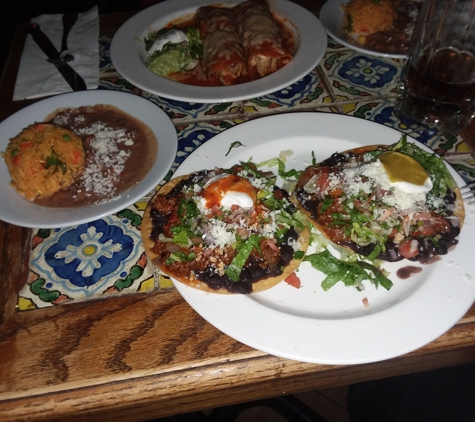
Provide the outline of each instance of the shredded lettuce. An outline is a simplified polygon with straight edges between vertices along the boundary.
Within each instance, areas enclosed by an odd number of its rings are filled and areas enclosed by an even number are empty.
[[[389,291],[393,284],[376,266],[365,261],[359,260],[353,262],[343,261],[333,256],[327,249],[322,252],[308,255],[303,260],[309,262],[315,268],[328,276],[322,281],[322,288],[326,291],[333,287],[337,282],[341,281],[347,286],[352,286],[359,288],[364,280],[370,280],[376,287],[379,285]]]
[[[256,234],[252,234],[249,238],[244,241],[239,243],[237,247],[238,252],[228,267],[225,272],[228,277],[235,282],[238,281],[242,270],[253,249],[260,250],[259,243],[259,238]]]
[[[193,27],[190,27],[181,29],[188,38],[188,42],[174,43],[168,43],[164,45],[161,51],[156,51],[146,59],[146,66],[155,73],[161,76],[166,77],[175,72],[181,72],[192,69],[197,65],[203,54],[202,49],[202,43],[198,29]],[[168,31],[168,28],[151,34],[144,40],[147,52],[153,43],[159,36]]]

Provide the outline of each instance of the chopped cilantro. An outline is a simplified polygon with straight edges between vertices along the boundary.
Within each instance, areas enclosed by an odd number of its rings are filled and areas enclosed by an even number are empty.
[[[323,213],[330,207],[333,205],[333,199],[331,198],[326,197],[322,202],[321,208],[320,212]]]
[[[238,141],[234,141],[236,142],[232,142],[228,151],[225,155],[226,157],[230,153],[233,148],[236,148],[242,146],[246,146],[244,145],[240,142]]]
[[[347,16],[346,24],[343,28],[346,33],[349,33],[353,32],[353,20],[351,14],[348,13]]]
[[[52,155],[47,157],[45,168],[48,169],[51,167],[54,167],[53,173],[54,173],[59,170],[58,169],[59,167],[62,171],[64,175],[65,174],[67,170],[66,164],[58,158],[58,157],[57,153],[53,150],[52,151]]]

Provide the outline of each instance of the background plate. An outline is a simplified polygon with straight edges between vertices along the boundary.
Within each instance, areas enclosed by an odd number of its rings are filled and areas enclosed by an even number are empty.
[[[108,203],[77,208],[52,208],[39,206],[24,199],[9,184],[10,176],[4,160],[0,159],[0,219],[16,225],[33,228],[58,228],[92,221],[119,211],[132,204],[154,189],[168,172],[175,158],[177,149],[177,134],[173,124],[166,114],[159,107],[147,100],[132,94],[110,91],[83,91],[69,93],[42,100],[19,111],[0,123],[0,151],[5,151],[10,139],[16,136],[26,127],[36,122],[42,122],[50,113],[61,108],[100,104],[112,105],[137,118],[150,127],[157,138],[159,146],[156,161],[148,174],[135,186],[124,192]]]
[[[362,45],[358,44],[354,41],[344,32],[343,27],[344,12],[341,5],[348,3],[348,0],[328,0],[323,6],[320,12],[320,18],[321,22],[330,36],[343,45],[360,52],[374,56],[391,58],[402,59],[406,58],[406,54],[394,54],[379,52],[364,48]]]
[[[294,33],[297,50],[293,61],[275,73],[258,80],[233,86],[213,87],[205,87],[186,85],[166,79],[155,74],[145,66],[146,53],[143,40],[151,30],[159,30],[172,21],[187,16],[191,18],[200,6],[218,4],[231,7],[242,2],[242,0],[233,0],[220,2],[215,0],[168,0],[145,9],[127,21],[116,33],[111,43],[111,59],[118,72],[127,80],[136,86],[149,92],[167,98],[189,102],[212,103],[245,100],[280,90],[299,80],[315,68],[322,58],[326,50],[327,40],[325,29],[318,19],[308,10],[294,3],[284,0],[270,0],[269,3],[272,10],[286,20],[286,24]]]
[[[409,265],[408,261],[383,265],[389,272],[394,285],[390,291],[370,285],[362,292],[339,283],[326,292],[319,286],[324,277],[308,263],[303,263],[297,273],[303,284],[299,290],[283,282],[268,291],[250,295],[221,295],[206,293],[175,282],[177,288],[186,300],[203,318],[228,335],[252,347],[278,356],[301,361],[325,364],[354,364],[384,360],[410,352],[434,340],[448,330],[464,315],[475,299],[475,281],[473,275],[472,252],[475,240],[475,213],[473,207],[467,210],[466,221],[455,249],[432,265],[410,264],[422,267],[422,272],[405,280],[396,277],[396,269]],[[311,163],[313,150],[317,161],[323,160],[335,152],[366,145],[395,143],[400,139],[401,133],[391,128],[354,117],[321,113],[292,113],[267,117],[244,123],[219,134],[193,152],[177,170],[176,176],[198,170],[214,168],[217,162],[221,167],[229,167],[240,161],[252,160],[258,162],[277,156],[280,151],[290,149],[295,152],[287,161],[286,168],[302,169]],[[239,141],[247,146],[233,149],[225,156],[233,141]],[[450,169],[459,186],[464,184],[460,176]],[[369,307],[365,308],[361,301],[368,298]],[[424,149],[429,150],[415,140],[409,139]]]

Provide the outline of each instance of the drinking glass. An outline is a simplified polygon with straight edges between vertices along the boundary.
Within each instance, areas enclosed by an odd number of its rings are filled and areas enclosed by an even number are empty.
[[[468,124],[474,115],[475,101],[475,0],[424,0],[413,33],[413,37],[399,85],[395,114],[398,118],[406,117],[421,128],[425,125],[436,129],[439,134],[450,134],[454,135]]]

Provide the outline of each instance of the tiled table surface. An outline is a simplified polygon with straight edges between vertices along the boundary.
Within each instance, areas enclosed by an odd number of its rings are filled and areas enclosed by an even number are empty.
[[[337,44],[330,39],[325,57],[312,72],[296,83],[276,93],[244,101],[216,104],[193,104],[164,99],[138,89],[120,77],[112,65],[109,55],[110,39],[100,38],[100,89],[112,89],[135,93],[148,99],[163,109],[175,124],[178,135],[178,150],[172,171],[195,149],[215,135],[233,126],[254,118],[279,113],[300,111],[338,113],[371,120],[397,129],[424,143],[446,158],[466,181],[475,180],[475,162],[468,147],[460,137],[440,137],[428,132],[420,134],[396,119],[392,112],[396,95],[396,87],[403,63],[397,60],[367,56]],[[28,281],[19,294],[18,310],[27,310],[101,298],[112,295],[140,293],[160,289],[174,288],[171,281],[158,273],[146,257],[141,243],[140,228],[143,211],[153,192],[148,196],[119,213],[90,223],[62,229],[34,229],[32,238]]]

